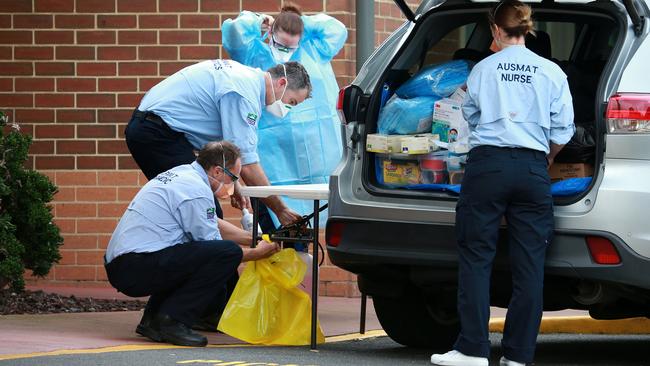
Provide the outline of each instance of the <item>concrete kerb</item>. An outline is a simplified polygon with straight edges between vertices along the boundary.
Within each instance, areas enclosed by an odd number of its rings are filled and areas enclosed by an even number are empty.
[[[634,334],[650,334],[650,319],[646,318],[636,318],[617,320],[598,320],[585,316],[567,316],[565,317],[549,317],[543,318],[540,327],[540,334],[562,333],[573,334],[606,334],[611,335]],[[492,318],[489,323],[490,332],[502,333],[504,328],[505,318]]]

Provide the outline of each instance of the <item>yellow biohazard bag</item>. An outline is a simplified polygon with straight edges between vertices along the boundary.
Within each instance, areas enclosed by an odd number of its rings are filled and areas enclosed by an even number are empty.
[[[306,265],[297,254],[294,249],[287,248],[265,259],[249,262],[243,271],[224,311],[218,326],[219,331],[252,344],[277,345],[309,345],[311,340],[311,301],[310,296],[298,288],[304,277],[306,269]],[[320,325],[317,321],[317,343],[324,343],[324,336]]]

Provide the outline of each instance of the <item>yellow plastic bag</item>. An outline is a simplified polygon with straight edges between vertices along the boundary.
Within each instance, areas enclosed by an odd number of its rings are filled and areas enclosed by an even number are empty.
[[[306,269],[306,265],[297,254],[294,249],[289,248],[281,251],[268,258],[248,263],[243,271],[223,313],[218,328],[222,332],[252,344],[277,345],[309,345],[311,340],[311,298],[297,287],[303,280]],[[324,343],[324,336],[320,325],[317,321],[317,343]]]

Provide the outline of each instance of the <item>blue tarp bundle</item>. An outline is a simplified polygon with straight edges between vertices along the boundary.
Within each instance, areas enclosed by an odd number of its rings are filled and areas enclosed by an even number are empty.
[[[469,61],[461,60],[452,61],[425,67],[403,84],[396,90],[396,95],[401,98],[430,97],[442,98],[450,96],[457,88],[465,84],[473,65]]]
[[[424,97],[418,97],[411,99],[403,99],[393,95],[388,101],[386,105],[382,108],[379,116],[378,131],[381,134],[394,135],[404,135],[422,133],[430,133],[432,128],[432,115],[434,104],[441,98],[428,96]]]
[[[551,192],[554,197],[564,197],[576,195],[585,191],[591,183],[593,177],[586,177],[582,178],[571,178],[551,184]],[[458,194],[460,193],[461,185],[441,184],[419,184],[417,185],[410,185],[402,188],[410,189],[452,192]]]
[[[431,132],[431,124],[433,108],[436,101],[449,96],[459,87],[465,84],[473,64],[469,61],[461,60],[452,61],[425,67],[398,88],[393,96],[383,106],[383,100],[378,122],[378,132],[382,134],[401,135]],[[382,94],[384,100],[390,94],[390,90],[385,88]]]

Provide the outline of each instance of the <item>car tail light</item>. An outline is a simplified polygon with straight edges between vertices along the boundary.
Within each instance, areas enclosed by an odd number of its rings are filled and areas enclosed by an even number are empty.
[[[614,134],[643,134],[650,133],[650,94],[641,94],[624,93],[613,95],[609,100],[606,116],[608,127],[608,132]]]
[[[617,264],[621,263],[621,259],[613,243],[609,240],[605,238],[600,237],[588,236],[586,240],[590,253],[594,262],[598,264],[611,265]]]
[[[339,92],[337,104],[337,111],[342,124],[347,124],[346,118],[343,111],[343,106],[345,97],[345,93],[349,86],[348,86],[341,88]]]
[[[336,247],[340,244],[343,230],[345,225],[340,222],[336,222],[328,221],[326,228],[326,244],[331,246]]]

